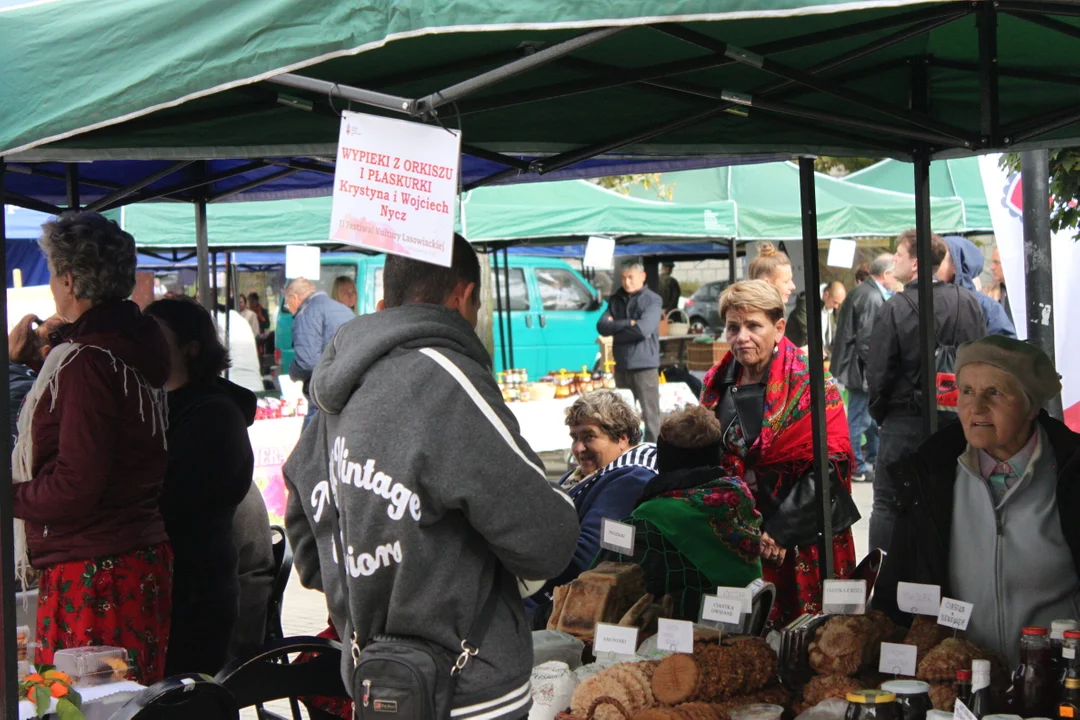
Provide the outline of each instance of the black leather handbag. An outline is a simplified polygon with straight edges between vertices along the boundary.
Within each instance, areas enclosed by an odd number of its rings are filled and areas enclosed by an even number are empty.
[[[781,501],[776,511],[766,523],[767,532],[781,547],[788,548],[813,545],[821,539],[820,508],[816,492],[817,469],[813,468],[800,478]],[[850,494],[843,486],[834,466],[830,462],[829,477],[832,526],[832,532],[836,534],[853,526],[861,517],[856,505]]]

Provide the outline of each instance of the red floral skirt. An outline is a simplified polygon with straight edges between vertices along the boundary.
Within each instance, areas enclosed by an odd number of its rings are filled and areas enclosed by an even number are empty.
[[[170,543],[166,542],[155,546],[125,554],[82,561],[72,561],[46,567],[40,576],[37,615],[37,640],[40,644],[35,657],[37,663],[52,664],[55,651],[62,649],[98,645],[125,648],[129,653],[130,678],[144,685],[150,685],[163,679],[165,658],[170,629],[173,555]]]
[[[313,708],[343,720],[351,720],[353,716],[353,701],[345,698],[317,697],[303,697],[299,698],[310,710]],[[340,638],[330,622],[328,628],[317,635],[318,637],[340,642]],[[304,662],[314,657],[313,653],[301,653],[293,662]],[[345,648],[343,652],[349,652]]]
[[[797,552],[789,550],[782,565],[778,566],[763,560],[763,575],[765,580],[774,584],[777,590],[777,596],[770,618],[770,626],[783,627],[804,613],[821,613],[822,587],[821,570],[819,564],[819,545],[800,547]],[[837,578],[846,578],[856,567],[855,548],[850,528],[834,536],[833,544],[834,570]]]

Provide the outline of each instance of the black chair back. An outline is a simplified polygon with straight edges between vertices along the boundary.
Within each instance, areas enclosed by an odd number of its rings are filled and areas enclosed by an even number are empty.
[[[349,698],[340,674],[341,656],[341,644],[318,637],[293,637],[270,643],[250,658],[235,660],[218,673],[215,680],[230,691],[239,708],[261,705],[276,700],[309,697]],[[305,662],[287,663],[287,655],[302,652],[318,653],[315,657]]]
[[[229,690],[207,675],[195,674],[184,674],[168,678],[142,691],[113,714],[110,720],[188,720],[193,717],[202,720],[239,720],[238,705]]]
[[[270,595],[267,616],[266,642],[284,639],[282,623],[283,597],[290,577],[293,565],[293,552],[283,527],[274,524],[271,529],[273,543],[272,547],[275,566],[275,576]]]

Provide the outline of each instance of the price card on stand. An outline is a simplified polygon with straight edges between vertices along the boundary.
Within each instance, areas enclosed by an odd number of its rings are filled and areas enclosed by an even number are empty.
[[[657,649],[674,652],[692,654],[694,641],[693,622],[661,618],[658,623]]]
[[[703,595],[702,620],[711,622],[733,624],[738,624],[742,619],[741,600],[734,598],[726,598],[710,595]]]
[[[955,703],[954,712],[954,716],[955,720],[979,720],[974,714],[959,698]]]
[[[613,653],[621,655],[631,655],[635,654],[637,647],[638,629],[634,627],[623,626],[601,623],[596,623],[594,633],[593,651],[597,656],[601,653]]]
[[[973,604],[949,598],[944,598],[941,603],[940,610],[938,617],[938,624],[957,630],[963,631],[967,629],[973,608]]]
[[[867,584],[865,580],[825,580],[823,594],[823,610],[825,614],[859,615],[865,614],[867,593]]]
[[[752,595],[750,589],[746,587],[739,588],[737,587],[718,587],[717,597],[727,599],[738,600],[741,605],[741,613],[748,614],[752,612]]]
[[[600,546],[604,549],[625,555],[633,555],[635,535],[635,528],[631,525],[606,518],[601,520],[601,539]]]
[[[880,649],[879,672],[886,674],[914,677],[916,673],[917,655],[918,648],[916,646],[883,642]]]
[[[934,585],[899,582],[897,586],[897,606],[900,611],[921,615],[938,616],[940,612],[941,596],[940,586]]]

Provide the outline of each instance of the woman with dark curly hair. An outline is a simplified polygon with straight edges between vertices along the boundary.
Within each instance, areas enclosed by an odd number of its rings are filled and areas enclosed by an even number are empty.
[[[269,549],[271,542],[267,517],[258,526],[233,528],[236,509],[252,486],[253,456],[247,429],[254,420],[257,400],[253,393],[218,376],[230,365],[229,354],[209,313],[195,302],[186,298],[157,300],[145,312],[159,322],[170,348],[172,369],[168,382],[168,464],[160,506],[175,554],[172,625],[175,641],[168,647],[165,675],[193,672],[215,675],[226,663],[231,634],[238,617],[240,587],[234,533],[256,533]]]
[[[50,285],[58,314],[67,321],[50,340],[51,350],[26,400],[18,424],[19,435],[13,457],[16,570],[24,571],[28,562],[41,571],[37,616],[38,662],[51,664],[56,650],[92,645],[113,645],[127,649],[132,678],[147,685],[162,679],[171,618],[172,551],[158,504],[166,469],[165,384],[169,375],[169,352],[159,326],[127,299],[135,288],[136,251],[133,237],[97,212],[71,212],[45,224],[39,242],[46,255],[51,274]]]

